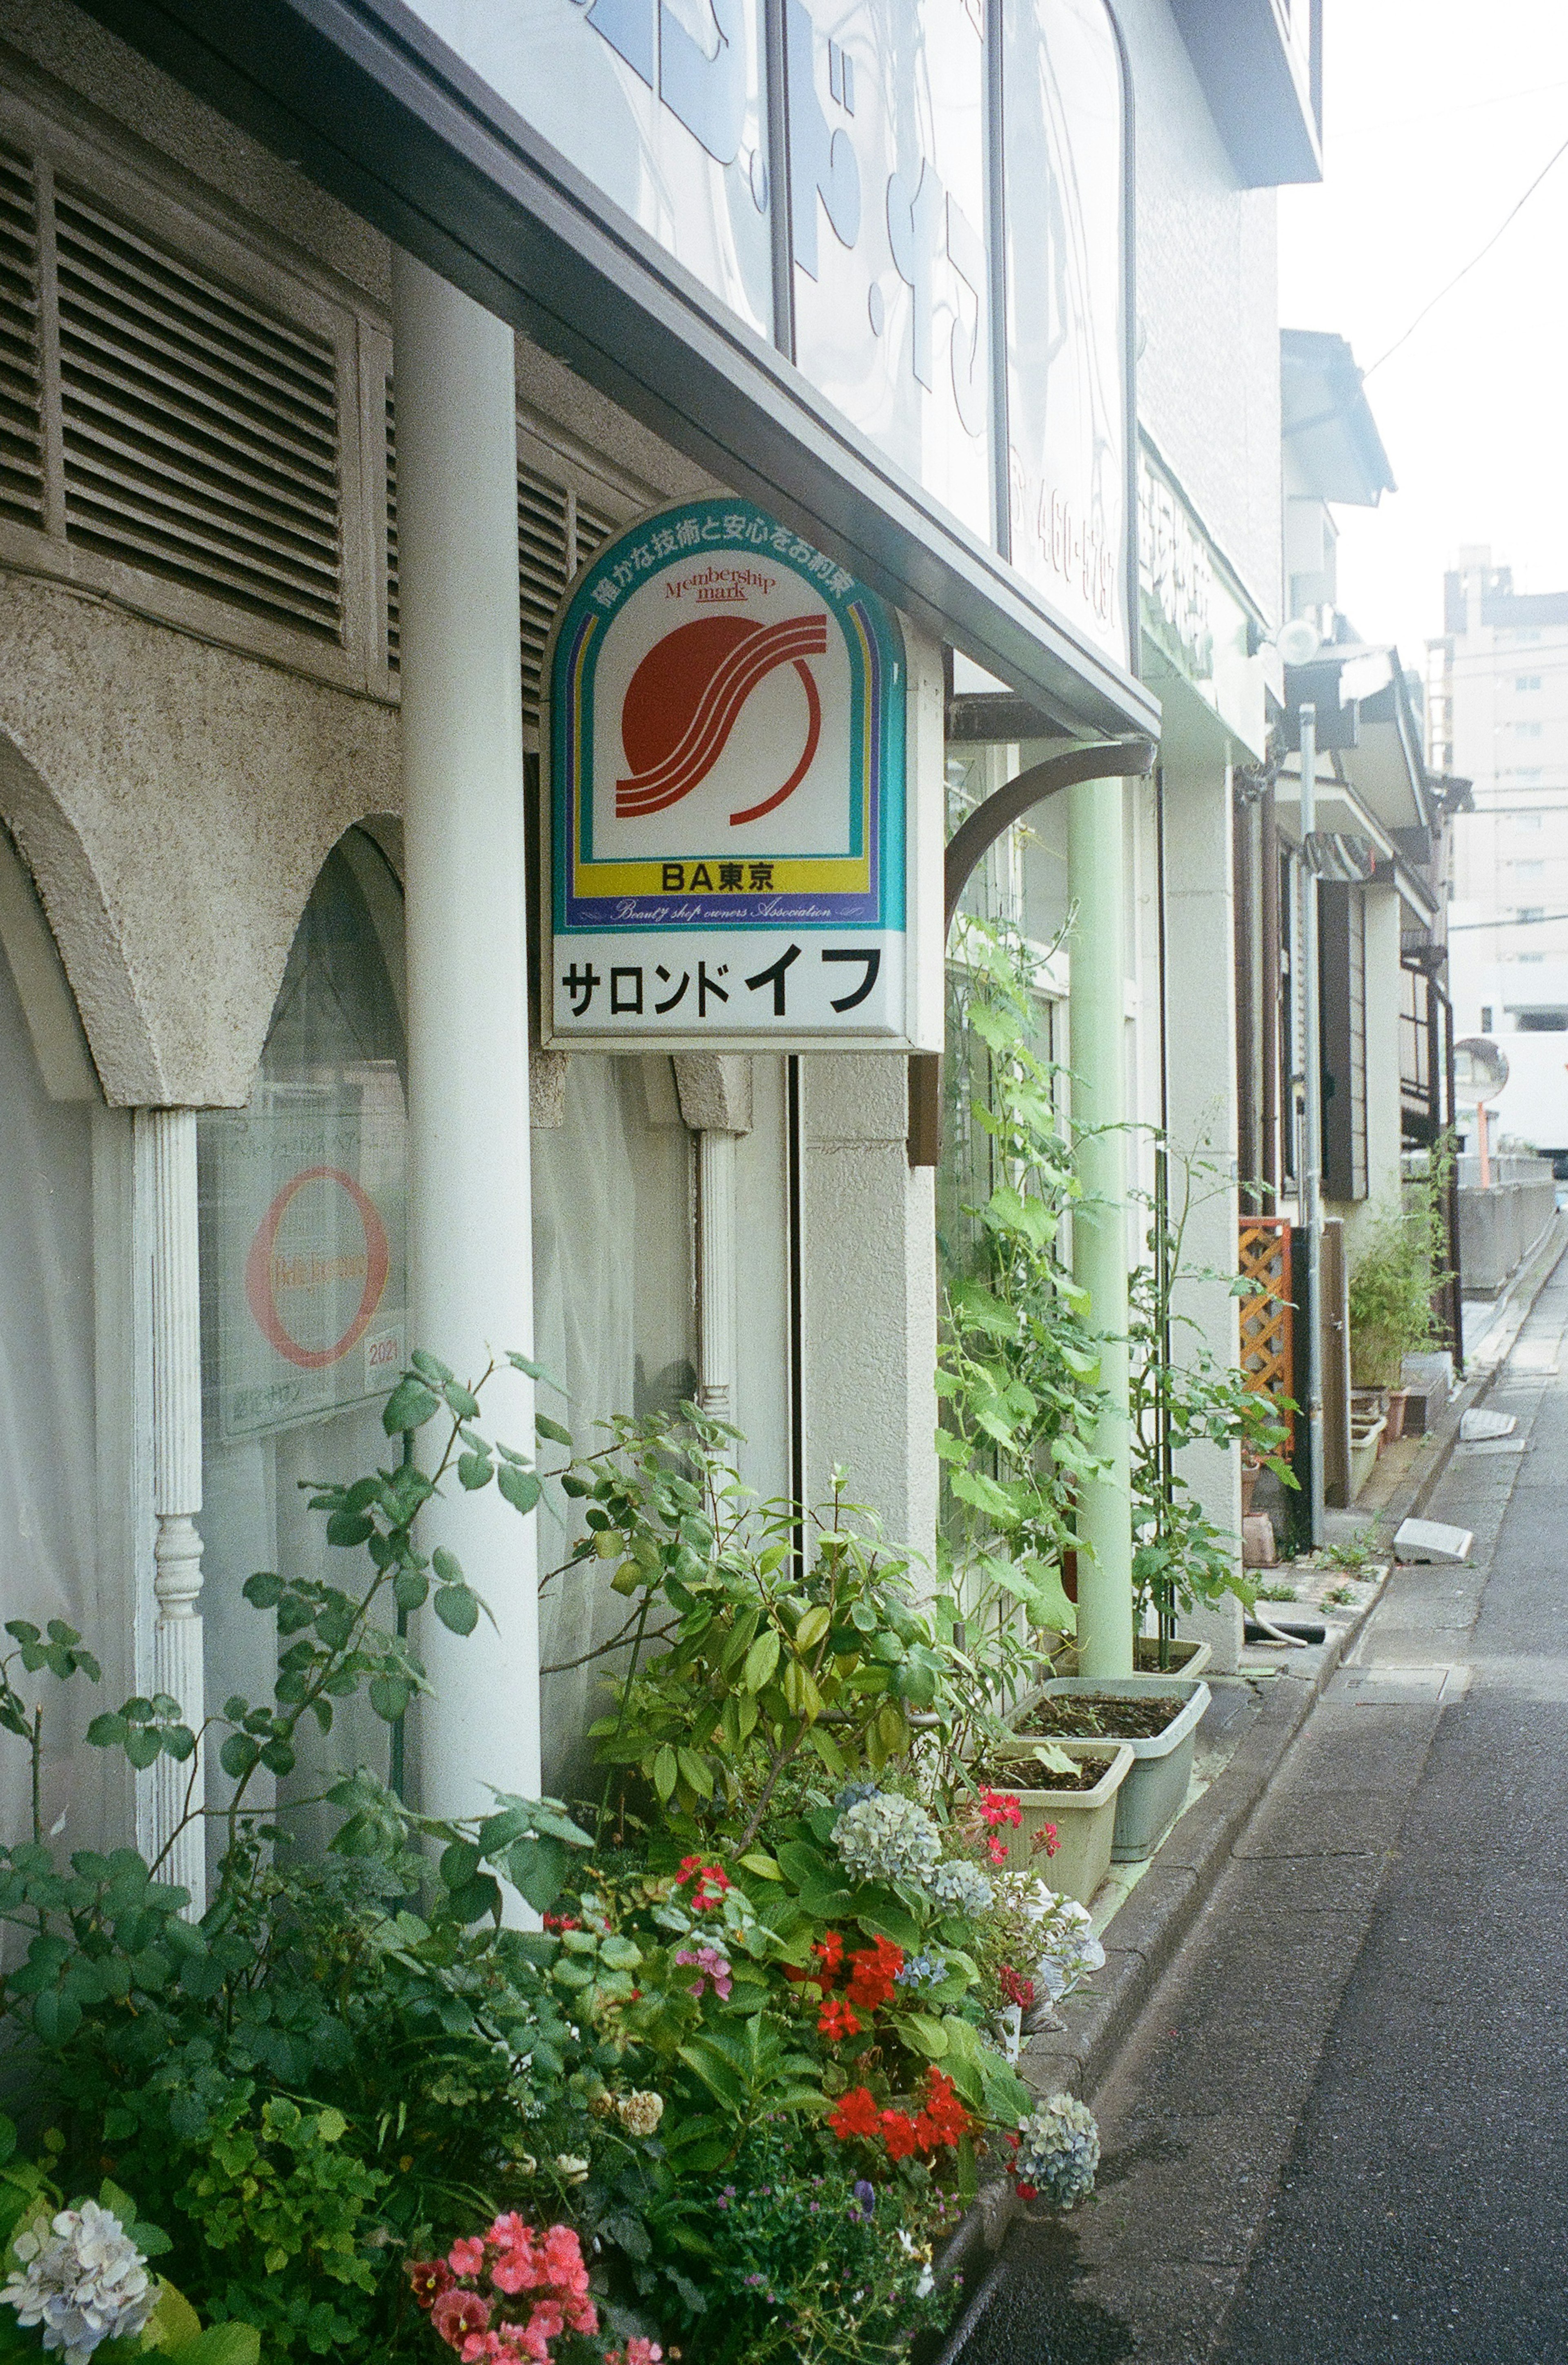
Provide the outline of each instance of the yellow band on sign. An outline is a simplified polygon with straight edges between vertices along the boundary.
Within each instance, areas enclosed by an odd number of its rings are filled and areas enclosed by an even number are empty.
[[[645,898],[664,895],[726,893],[865,894],[870,891],[870,865],[867,858],[807,857],[738,861],[729,855],[633,862],[574,863],[574,891],[578,896]]]

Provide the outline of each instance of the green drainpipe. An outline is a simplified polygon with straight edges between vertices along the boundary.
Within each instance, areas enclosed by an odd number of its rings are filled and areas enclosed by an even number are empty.
[[[1071,942],[1070,1007],[1072,1125],[1078,1144],[1078,1171],[1087,1203],[1072,1218],[1075,1279],[1089,1293],[1092,1327],[1105,1337],[1100,1373],[1110,1400],[1095,1442],[1111,1465],[1106,1477],[1082,1486],[1078,1526],[1086,1550],[1079,1557],[1077,1633],[1080,1674],[1104,1678],[1133,1673],[1127,1288],[1126,1172],[1130,1149],[1125,1088],[1125,1010],[1124,783],[1118,779],[1094,779],[1070,788],[1070,890],[1077,910]]]

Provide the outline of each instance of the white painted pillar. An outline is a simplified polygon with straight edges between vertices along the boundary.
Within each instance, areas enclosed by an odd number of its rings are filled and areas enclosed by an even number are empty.
[[[185,1721],[199,1734],[204,1716],[201,1540],[195,1522],[202,1503],[202,1472],[196,1133],[195,1110],[161,1108],[145,1113],[151,1138],[154,1570],[153,1688],[178,1700]],[[183,1765],[161,1754],[152,1768],[152,1854],[160,1857],[185,1813],[206,1803],[201,1752]],[[206,1902],[206,1833],[199,1819],[187,1825],[161,1866],[161,1877],[190,1891],[189,1914],[199,1918]]]
[[[1077,1634],[1081,1672],[1111,1678],[1133,1671],[1126,1212],[1128,1149],[1125,1049],[1126,990],[1124,786],[1118,779],[1075,783],[1069,792],[1070,883],[1077,914],[1071,943],[1070,996],[1071,1110],[1083,1200],[1073,1210],[1074,1277],[1090,1295],[1090,1325],[1103,1339],[1100,1380],[1108,1399],[1094,1437],[1107,1474],[1081,1485],[1077,1530],[1089,1550],[1079,1556]]]
[[[470,1379],[510,1349],[530,1352],[532,1334],[525,874],[513,347],[510,330],[409,256],[393,250],[394,366],[398,423],[400,645],[409,1059],[409,1256],[413,1340]],[[490,1805],[488,1787],[535,1796],[541,1784],[535,1521],[520,1518],[492,1487],[431,1507],[420,1523],[423,1547],[447,1543],[496,1620],[466,1639],[453,1636],[427,1611],[418,1639],[435,1691],[409,1721],[412,1792],[431,1814],[471,1814]],[[483,1429],[532,1452],[532,1387],[510,1369],[485,1394]]]
[[[722,1422],[734,1423],[735,1409],[736,1313],[736,1252],[735,1134],[709,1128],[699,1134],[699,1202],[700,1402],[702,1409]]]

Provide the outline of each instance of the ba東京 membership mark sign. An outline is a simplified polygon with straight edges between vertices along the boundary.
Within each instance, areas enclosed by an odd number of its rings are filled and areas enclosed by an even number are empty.
[[[577,580],[558,619],[548,660],[545,1031],[554,1047],[901,1048],[909,1045],[904,652],[897,622],[881,601],[825,555],[750,503],[726,497],[689,501],[642,520],[600,551]]]

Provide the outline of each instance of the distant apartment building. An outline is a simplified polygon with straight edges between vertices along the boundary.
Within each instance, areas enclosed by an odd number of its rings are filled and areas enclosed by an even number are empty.
[[[1452,988],[1458,1033],[1496,1038],[1509,1061],[1509,1082],[1495,1104],[1495,1138],[1513,1137],[1568,1160],[1568,591],[1525,593],[1514,589],[1511,567],[1494,566],[1489,547],[1466,547],[1445,580],[1445,633],[1428,650],[1428,753],[1434,768],[1463,774],[1473,782],[1473,810],[1456,821],[1450,925]]]

